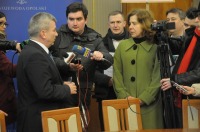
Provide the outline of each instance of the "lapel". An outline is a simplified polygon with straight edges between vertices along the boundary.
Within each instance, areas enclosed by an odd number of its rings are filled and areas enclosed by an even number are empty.
[[[57,78],[58,76],[60,80],[62,80],[60,74],[56,65],[53,61],[49,54],[46,53],[46,52],[41,46],[34,42],[30,40],[30,42],[29,46],[30,46],[36,49],[37,50],[38,50],[43,54],[47,61],[47,62],[51,68],[53,73],[56,74]]]

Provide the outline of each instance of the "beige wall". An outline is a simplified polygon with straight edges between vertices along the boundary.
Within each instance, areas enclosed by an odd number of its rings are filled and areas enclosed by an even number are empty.
[[[92,28],[96,30],[98,32],[104,37],[107,32],[108,26],[107,21],[108,23],[108,15],[111,11],[118,10],[122,11],[121,4],[121,0],[83,0],[83,3],[87,6],[89,13],[88,17],[88,21],[87,25]]]
[[[138,3],[121,4],[121,0],[83,0],[83,2],[87,7],[89,12],[88,19],[88,26],[94,29],[98,32],[103,35],[104,37],[107,32],[108,26],[107,21],[108,23],[108,15],[111,11],[118,10],[123,11],[123,12],[126,17],[130,10],[131,10],[135,8],[146,8],[146,4]],[[174,7],[180,8],[186,11],[188,8],[192,6],[197,7],[200,0],[175,0],[175,3],[157,3],[149,4],[150,10],[153,12],[155,19],[160,20],[166,19],[164,18],[166,17],[165,14],[166,10],[167,10]],[[159,13],[158,11],[159,9]]]

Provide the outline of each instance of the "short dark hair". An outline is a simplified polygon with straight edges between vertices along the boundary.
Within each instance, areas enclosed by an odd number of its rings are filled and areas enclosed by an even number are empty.
[[[124,15],[121,11],[115,10],[117,11],[113,11],[109,13],[108,18],[108,20],[110,16],[114,16],[120,14],[123,18],[124,19],[125,19]]]
[[[5,17],[7,16],[2,12],[0,12],[0,18]]]
[[[175,13],[179,14],[179,16],[181,20],[185,19],[186,15],[184,11],[182,9],[176,8],[172,8],[170,9],[166,12],[166,16],[170,13]]]
[[[75,2],[73,3],[72,3],[67,7],[66,12],[66,17],[68,17],[68,14],[72,12],[74,13],[78,11],[82,11],[83,14],[85,19],[87,19],[88,13],[88,11],[86,7],[83,3],[79,2]]]
[[[194,19],[198,16],[198,12],[194,12],[198,9],[194,7],[189,8],[186,12],[186,17],[190,19]]]

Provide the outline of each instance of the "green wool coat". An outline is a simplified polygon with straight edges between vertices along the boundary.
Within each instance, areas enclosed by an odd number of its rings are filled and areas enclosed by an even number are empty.
[[[138,98],[144,102],[145,104],[141,106],[142,124],[144,129],[150,129],[163,128],[163,119],[162,100],[160,94],[160,66],[157,57],[157,45],[149,43],[150,42],[145,41],[139,44],[135,44],[132,38],[121,41],[115,52],[114,59],[114,63],[113,67],[114,69],[113,73],[114,87],[117,98],[122,99],[128,96],[132,96]]]

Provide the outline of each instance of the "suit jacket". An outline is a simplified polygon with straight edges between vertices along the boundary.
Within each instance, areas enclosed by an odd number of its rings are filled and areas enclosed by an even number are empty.
[[[39,45],[34,42],[30,40],[28,45],[23,49],[19,57],[17,69],[17,77],[19,93],[18,108],[17,131],[20,132],[42,132],[41,113],[42,111],[63,108],[68,106],[68,98],[70,95],[70,90],[68,86],[64,85],[56,66],[49,56]]]

